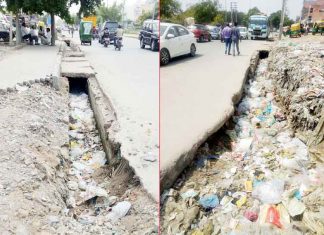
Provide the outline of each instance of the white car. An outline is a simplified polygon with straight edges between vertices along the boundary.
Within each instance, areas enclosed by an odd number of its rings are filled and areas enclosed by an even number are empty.
[[[168,23],[161,23],[160,26],[160,60],[162,65],[165,65],[169,63],[170,59],[179,56],[187,54],[194,57],[196,53],[196,39],[194,34],[181,25]]]
[[[238,27],[239,31],[240,31],[241,39],[248,39],[248,29],[245,27]]]

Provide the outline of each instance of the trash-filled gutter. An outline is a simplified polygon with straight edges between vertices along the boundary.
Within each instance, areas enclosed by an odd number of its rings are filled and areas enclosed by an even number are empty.
[[[268,62],[261,60],[256,74],[256,78],[249,80],[245,86],[245,95],[239,103],[233,116],[220,131],[211,136],[198,150],[195,161],[188,167],[176,181],[172,188],[164,192],[161,198],[162,205],[161,216],[162,233],[171,234],[183,233],[196,234],[237,234],[245,233],[252,234],[275,234],[279,233],[292,234],[320,234],[324,232],[323,217],[319,212],[322,204],[323,182],[320,177],[323,171],[323,165],[320,159],[312,158],[307,145],[296,136],[293,127],[288,120],[290,115],[274,98],[279,95],[274,90],[273,81],[277,79],[267,70]],[[268,53],[263,51],[257,56],[257,60],[267,57]],[[309,85],[305,82],[301,84],[301,89]],[[319,123],[316,129],[323,128],[323,123]],[[250,72],[255,71],[253,66]]]

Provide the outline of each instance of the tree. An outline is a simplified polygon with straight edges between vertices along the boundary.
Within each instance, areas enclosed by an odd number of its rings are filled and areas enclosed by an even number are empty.
[[[256,7],[255,7],[251,9],[250,8],[247,14],[248,17],[250,17],[250,16],[259,14],[262,12]]]
[[[218,13],[214,18],[212,24],[215,25],[224,25],[225,22],[224,13]]]
[[[281,10],[278,10],[280,11],[275,12],[270,15],[269,19],[271,26],[278,29],[280,25],[281,15]],[[289,15],[285,15],[284,22],[284,26],[287,26],[292,24],[293,23],[293,19],[292,21],[288,16]]]
[[[142,11],[142,13],[138,18],[137,20],[140,25],[142,25],[145,20],[150,19],[151,19],[153,15],[152,11]]]
[[[170,19],[173,17],[174,17],[182,12],[180,3],[176,0],[161,0],[160,3],[160,16],[162,20]]]
[[[196,22],[203,23],[208,23],[212,22],[214,18],[217,14],[217,1],[207,0],[206,0],[193,6],[194,10],[195,10],[194,17],[196,21]]]
[[[100,6],[101,2],[101,0],[70,0],[70,1],[69,5],[71,6],[73,4],[80,4],[80,8],[78,14],[78,15],[81,19],[81,16],[88,16],[95,13],[96,12],[96,8]]]
[[[115,2],[111,7],[107,7],[103,5],[97,8],[96,13],[97,17],[98,15],[98,20],[99,22],[103,22],[107,20],[115,21],[120,22],[122,19],[122,14],[123,6],[122,4],[118,4]]]

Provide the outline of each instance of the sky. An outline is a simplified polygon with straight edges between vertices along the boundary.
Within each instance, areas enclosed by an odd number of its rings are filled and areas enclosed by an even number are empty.
[[[125,9],[126,17],[129,19],[133,20],[134,16],[134,11],[136,3],[137,4],[143,3],[147,0],[125,0]],[[109,6],[113,5],[114,2],[118,2],[116,3],[119,4],[123,2],[123,0],[103,0],[103,1],[106,5],[107,1]],[[70,8],[70,12],[73,14],[77,13],[80,6],[74,5]]]
[[[229,11],[230,7],[230,2],[237,2],[238,10],[238,11],[247,12],[249,8],[257,7],[264,13],[268,15],[279,10],[281,10],[282,6],[282,0],[218,0],[220,4],[224,7],[225,6],[225,2],[227,2],[227,8]],[[303,0],[287,0],[287,6],[288,16],[293,19],[296,19],[297,16],[300,16],[302,8],[303,2]],[[198,2],[200,2],[200,0],[181,0],[182,5],[183,9],[185,9],[189,6]]]

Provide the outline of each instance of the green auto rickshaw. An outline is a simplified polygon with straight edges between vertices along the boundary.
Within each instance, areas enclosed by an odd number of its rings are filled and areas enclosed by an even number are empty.
[[[81,44],[82,45],[86,43],[92,44],[92,22],[90,21],[81,21],[80,23],[80,27],[79,32]]]
[[[301,37],[302,31],[301,24],[299,23],[294,23],[296,24],[292,24],[290,28],[289,36],[292,37]]]
[[[319,21],[315,22],[313,26],[312,33],[314,35],[318,33],[320,33],[322,35],[324,32],[324,20]]]

